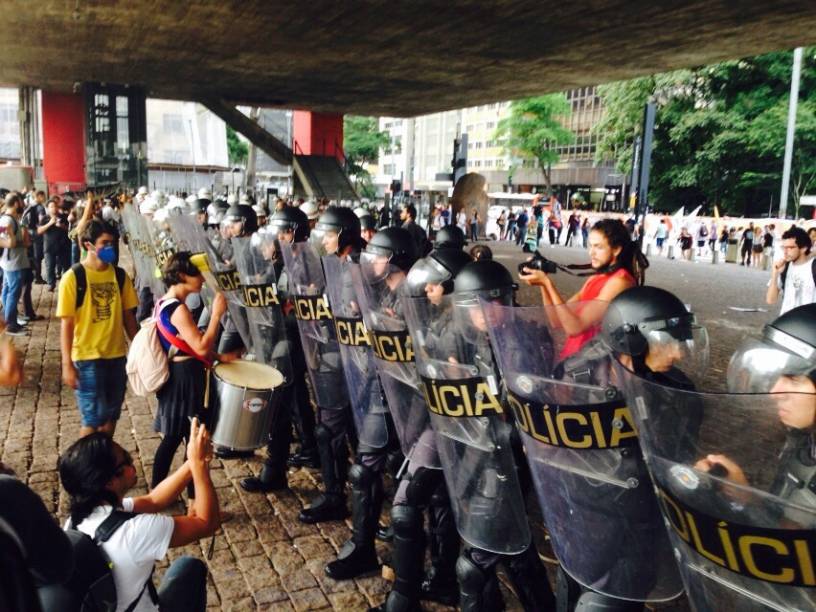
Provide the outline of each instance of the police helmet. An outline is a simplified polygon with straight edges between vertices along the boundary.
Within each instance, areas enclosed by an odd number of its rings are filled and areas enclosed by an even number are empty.
[[[210,204],[209,200],[201,198],[197,198],[191,202],[190,206],[190,210],[192,214],[201,213],[206,213]]]
[[[441,249],[445,248],[452,249],[462,249],[466,244],[466,240],[464,232],[458,226],[452,225],[447,225],[437,231],[434,244],[437,249]]]
[[[287,206],[282,209],[277,211],[272,215],[267,224],[271,231],[279,232],[284,231],[294,231],[294,242],[303,242],[309,239],[310,231],[309,221],[306,214],[299,208]]]
[[[454,280],[457,275],[465,266],[473,261],[471,257],[463,251],[449,248],[436,248],[429,255],[415,263],[408,273],[405,284],[409,296],[416,297],[424,296],[427,285],[441,285],[443,289],[443,294],[450,294],[454,288]]]
[[[367,213],[359,217],[361,228],[361,230],[376,230],[376,223],[372,215]]]
[[[252,207],[246,204],[238,204],[230,206],[225,215],[224,220],[229,223],[234,223],[238,222],[242,223],[241,236],[248,236],[258,230],[258,222],[256,214]]]
[[[747,338],[731,358],[728,370],[728,386],[730,391],[759,393],[794,391],[790,386],[780,387],[780,382],[799,377],[808,377],[812,382],[812,386],[816,385],[816,304],[812,303],[794,308],[783,314],[764,327],[761,338]],[[795,391],[814,393],[806,387]]]
[[[407,273],[416,262],[418,258],[416,245],[409,231],[400,227],[388,227],[375,234],[365,248],[364,253],[368,259],[386,257],[389,263]]]
[[[474,305],[480,296],[490,300],[497,299],[512,301],[512,296],[515,289],[515,285],[511,274],[502,264],[494,260],[479,260],[470,262],[460,271],[455,280],[454,286],[455,302],[463,304],[471,301]]]
[[[311,234],[310,239],[318,249],[323,249],[323,237],[328,232],[337,234],[337,252],[341,251],[348,247],[359,247],[361,243],[361,227],[360,220],[351,209],[334,206],[329,206],[319,218]]]

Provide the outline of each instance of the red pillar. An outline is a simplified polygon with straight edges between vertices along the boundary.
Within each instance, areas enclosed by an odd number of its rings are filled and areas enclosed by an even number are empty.
[[[343,155],[343,114],[319,113],[307,111],[295,111],[293,119],[293,145],[295,154],[336,156],[340,160]]]
[[[43,169],[49,193],[60,193],[71,190],[80,190],[86,185],[85,166],[85,117],[83,96],[79,94],[66,94],[42,91],[42,100]]]

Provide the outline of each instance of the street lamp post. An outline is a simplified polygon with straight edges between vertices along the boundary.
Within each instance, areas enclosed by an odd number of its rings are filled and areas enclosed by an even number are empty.
[[[788,200],[793,149],[795,132],[802,58],[803,49],[799,47],[794,50],[791,86],[789,105],[787,128],[783,167],[783,172],[780,199],[779,217],[783,219],[786,217],[786,209]]]

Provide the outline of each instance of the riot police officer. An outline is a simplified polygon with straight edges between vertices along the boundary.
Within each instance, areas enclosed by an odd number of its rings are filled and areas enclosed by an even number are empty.
[[[419,600],[427,599],[454,606],[459,598],[455,567],[459,551],[459,539],[447,490],[441,470],[424,467],[424,462],[412,456],[400,481],[392,503],[391,517],[394,534],[392,557],[395,580],[392,590],[384,603],[371,612],[402,612],[420,609]],[[473,260],[461,250],[437,248],[410,268],[405,283],[406,294],[412,297],[427,297],[430,302],[442,308],[442,296],[452,293],[455,277],[462,268]],[[426,547],[426,535],[423,523],[423,512],[428,509],[431,557],[431,570],[423,581],[423,570]],[[437,453],[433,431],[429,422],[421,437],[429,438],[429,442],[418,447],[424,452]],[[443,315],[434,319],[437,325],[434,330],[438,334],[444,333],[448,320]]]
[[[434,244],[435,248],[440,249],[445,249],[445,248],[461,250],[467,244],[464,232],[457,225],[446,225],[436,232]]]

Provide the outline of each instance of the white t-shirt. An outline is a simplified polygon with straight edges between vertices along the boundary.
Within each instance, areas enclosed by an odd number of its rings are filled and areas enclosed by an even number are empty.
[[[783,298],[780,311],[780,315],[798,306],[811,303],[816,302],[816,284],[814,284],[812,266],[814,265],[812,259],[808,259],[806,262],[796,265],[792,263],[789,265],[785,281],[785,286],[781,287],[781,273],[778,277],[779,288],[783,293]]]
[[[156,561],[163,559],[167,552],[174,529],[173,517],[156,514],[140,514],[123,524],[101,547],[113,564],[113,573],[117,594],[117,612],[123,612],[136,598],[146,583]],[[98,526],[113,512],[110,505],[98,506],[77,528],[92,538]],[[159,609],[152,602],[146,589],[133,612],[154,612]],[[133,498],[124,498],[122,503],[123,511],[133,512]]]

